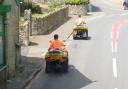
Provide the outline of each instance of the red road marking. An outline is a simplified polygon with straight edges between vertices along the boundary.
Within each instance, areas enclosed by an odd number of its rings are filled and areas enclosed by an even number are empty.
[[[112,42],[113,48],[112,48],[114,53],[118,52],[117,51],[117,42],[120,28],[123,24],[128,23],[128,19],[124,20],[120,20],[116,22],[113,26],[112,31]]]

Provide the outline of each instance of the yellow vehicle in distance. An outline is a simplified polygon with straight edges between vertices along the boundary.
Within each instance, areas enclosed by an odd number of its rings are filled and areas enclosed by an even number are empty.
[[[76,25],[75,27],[74,25],[73,32],[73,39],[75,40],[79,38],[84,39],[88,39],[88,27],[85,25]]]

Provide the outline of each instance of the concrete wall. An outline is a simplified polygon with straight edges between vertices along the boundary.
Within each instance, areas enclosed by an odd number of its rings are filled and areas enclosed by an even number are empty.
[[[19,29],[18,31],[19,27],[19,21],[18,16],[19,16],[18,12],[19,14],[19,9],[15,2],[15,0],[5,0],[4,3],[4,4],[11,5],[12,5],[11,12],[10,11],[7,15],[7,19],[6,32],[6,38],[5,36],[6,42],[6,55],[7,65],[8,75],[9,77],[13,77],[15,75],[16,67],[18,66],[20,58],[20,48],[16,48],[15,42],[16,43],[18,41],[19,37]]]
[[[62,8],[53,12],[49,13],[48,15],[43,17],[44,18],[32,18],[32,28],[30,33],[32,34],[30,35],[41,35],[51,30],[53,30],[53,28],[60,24],[64,22],[68,19],[68,9],[69,8],[65,7],[63,8]]]

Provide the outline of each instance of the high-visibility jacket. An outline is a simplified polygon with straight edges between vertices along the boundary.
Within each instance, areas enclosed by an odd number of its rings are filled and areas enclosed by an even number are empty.
[[[75,23],[77,25],[85,24],[87,22],[81,18],[78,18]]]
[[[48,48],[53,49],[57,49],[61,50],[62,48],[63,46],[64,48],[64,43],[58,40],[55,40],[50,43],[50,47]]]

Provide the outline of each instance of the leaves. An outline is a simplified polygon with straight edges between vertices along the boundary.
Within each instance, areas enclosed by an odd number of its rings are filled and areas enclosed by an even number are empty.
[[[65,0],[65,4],[76,5],[85,4],[89,3],[89,0]]]

